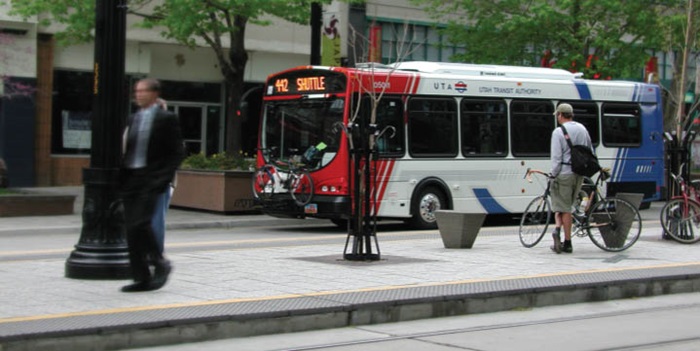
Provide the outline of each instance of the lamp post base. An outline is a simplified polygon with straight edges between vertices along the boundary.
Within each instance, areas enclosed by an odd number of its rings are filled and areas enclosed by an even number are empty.
[[[86,279],[126,279],[131,277],[123,214],[123,207],[120,200],[117,196],[117,169],[85,168],[83,172],[83,179],[85,186],[85,194],[83,210],[83,225],[79,241],[66,263],[65,276],[69,278]]]

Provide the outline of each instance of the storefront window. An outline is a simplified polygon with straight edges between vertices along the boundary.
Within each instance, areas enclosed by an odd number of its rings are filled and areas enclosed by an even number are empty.
[[[52,123],[52,138],[51,142],[53,154],[69,154],[76,155],[84,154],[89,155],[91,146],[91,133],[93,72],[87,72],[55,70],[54,77]]]
[[[69,155],[90,155],[92,127],[93,79],[93,72],[82,71],[54,70],[52,125],[52,131],[51,142],[52,154]],[[207,143],[207,152],[215,152],[219,150],[220,139],[218,135],[220,118],[216,113],[221,113],[222,87],[221,83],[161,81],[162,87],[161,96],[168,101],[171,106],[177,106],[181,117],[181,125],[185,133],[197,133],[192,137],[191,152],[197,152],[202,151],[202,142]],[[124,83],[124,94],[129,96],[129,100],[133,104],[125,111],[132,114],[137,108],[133,103],[131,88],[141,77],[126,76]],[[214,109],[207,114],[207,137],[203,139],[202,108],[207,106]]]

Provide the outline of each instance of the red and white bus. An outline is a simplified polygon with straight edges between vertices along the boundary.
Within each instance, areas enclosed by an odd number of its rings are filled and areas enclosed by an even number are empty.
[[[263,203],[264,213],[280,217],[314,217],[332,219],[336,224],[347,218],[352,201],[351,164],[348,137],[334,125],[368,120],[373,97],[382,94],[377,106],[376,123],[380,130],[388,125],[396,128],[393,138],[384,138],[378,143],[379,155],[376,164],[376,213],[379,218],[404,219],[417,228],[433,228],[435,224],[434,210],[442,209],[491,214],[521,213],[532,198],[541,192],[541,186],[523,181],[526,168],[549,170],[550,134],[557,125],[553,113],[557,104],[565,101],[574,107],[575,119],[588,128],[602,166],[611,168],[612,176],[608,185],[608,194],[619,192],[643,192],[645,202],[659,199],[663,184],[664,164],[661,96],[659,86],[635,82],[586,80],[580,75],[557,69],[427,62],[405,62],[389,65],[371,65],[355,68],[303,66],[270,75],[265,87],[258,150],[279,150],[275,157],[290,157],[289,150],[304,150],[321,142],[327,145],[311,170],[315,194],[310,204],[300,207],[282,193]],[[257,153],[258,166],[269,161],[263,151]]]

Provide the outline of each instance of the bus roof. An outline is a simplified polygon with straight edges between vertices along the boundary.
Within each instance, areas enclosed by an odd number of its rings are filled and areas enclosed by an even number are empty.
[[[439,73],[460,75],[504,77],[517,78],[549,79],[558,80],[573,80],[582,78],[582,73],[574,73],[561,69],[533,67],[527,67],[495,65],[435,62],[421,61],[412,61],[408,62],[401,62],[388,65],[391,68],[399,70],[439,74]]]

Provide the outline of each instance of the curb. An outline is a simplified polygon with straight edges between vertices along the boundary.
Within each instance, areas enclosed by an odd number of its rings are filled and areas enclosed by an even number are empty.
[[[700,264],[682,264],[656,267],[542,275],[529,277],[433,284],[421,286],[403,286],[343,292],[310,294],[289,297],[227,301],[213,301],[185,306],[149,306],[129,311],[95,311],[64,316],[28,317],[24,320],[0,322],[0,351],[29,350],[111,350],[166,345],[229,338],[414,320],[419,319],[483,313],[577,303],[652,296],[700,291]]]
[[[262,226],[273,225],[288,225],[292,226],[299,225],[305,225],[303,221],[298,219],[279,219],[267,217],[263,219],[242,219],[216,220],[197,222],[176,222],[166,223],[166,230],[185,230],[226,228],[249,227],[261,226],[261,222],[267,222]],[[36,234],[40,235],[49,234],[66,234],[75,233],[79,235],[82,229],[82,223],[75,225],[65,225],[27,226],[11,228],[0,228],[0,236],[6,234]]]

